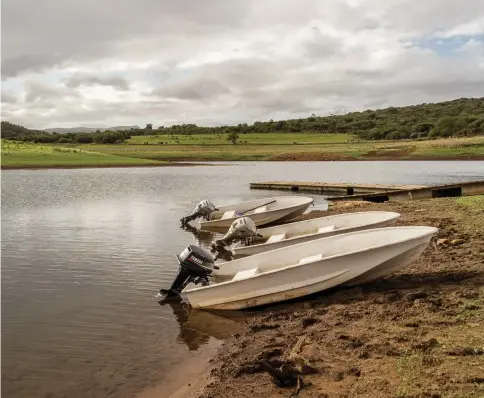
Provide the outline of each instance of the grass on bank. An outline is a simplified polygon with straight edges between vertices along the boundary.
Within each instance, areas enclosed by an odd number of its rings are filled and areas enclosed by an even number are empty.
[[[229,143],[212,145],[160,145],[156,144],[140,145],[121,144],[47,145],[15,142],[2,140],[2,168],[43,167],[93,167],[159,165],[164,161],[184,160],[189,161],[238,161],[261,160],[377,160],[390,159],[394,160],[413,159],[484,159],[484,137],[474,137],[472,138],[457,138],[423,141],[387,141],[383,142],[365,141],[353,141],[346,143],[305,144],[298,145],[276,144],[269,145],[239,144],[234,145]],[[308,139],[304,133],[299,133],[298,143]]]
[[[37,144],[16,142],[2,140],[1,147],[1,164],[3,168],[30,167],[60,167],[65,166],[69,167],[88,166],[132,166],[141,165],[160,164],[160,162],[145,159],[119,156],[111,154],[93,152],[79,149]]]
[[[346,144],[280,145],[247,145],[243,144],[209,145],[160,145],[156,144],[140,145],[119,144],[115,145],[98,145],[94,144],[80,145],[79,148],[105,153],[136,158],[163,160],[216,160],[227,161],[292,159],[311,160],[338,159],[338,158],[359,160],[372,159],[393,159],[397,160],[404,159],[484,159],[484,137],[474,137],[472,138],[457,138],[422,141],[397,141],[375,142],[370,141],[350,142]],[[301,138],[305,134],[298,134]]]
[[[352,134],[332,134],[310,133],[240,133],[237,142],[241,145],[259,145],[298,144],[336,144],[347,143],[357,139],[356,135]],[[141,145],[146,144],[171,145],[179,144],[182,145],[225,145],[231,143],[227,138],[227,134],[195,134],[191,135],[173,134],[166,134],[147,136],[133,136],[126,142],[129,144],[137,144]]]
[[[476,209],[482,209],[484,212],[484,195],[475,195],[477,196],[472,196],[460,197],[455,201],[460,205],[473,208]]]

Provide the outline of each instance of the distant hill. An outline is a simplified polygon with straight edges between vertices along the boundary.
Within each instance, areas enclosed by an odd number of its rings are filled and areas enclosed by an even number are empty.
[[[230,139],[236,141],[242,133],[270,133],[274,134],[295,133],[336,133],[353,134],[364,140],[393,140],[484,135],[484,97],[480,98],[463,98],[437,103],[429,103],[400,107],[391,107],[374,110],[370,109],[360,112],[353,112],[342,115],[318,116],[314,114],[306,118],[262,122],[257,121],[250,125],[245,123],[231,126],[203,127],[192,124],[173,125],[169,127],[160,126],[156,129],[149,123],[144,129],[137,126],[119,126],[107,128],[84,127],[62,128],[53,128],[42,131],[32,130],[6,122],[2,122],[2,138],[47,142],[82,142],[101,140],[100,136],[109,136],[114,142],[134,136],[155,135],[172,135],[212,134],[216,135],[227,134]],[[94,133],[98,130],[112,130],[105,133]],[[85,137],[96,134],[100,137]],[[68,136],[77,134],[79,137]],[[120,134],[113,134],[116,130]],[[53,132],[61,134],[51,134]]]
[[[101,127],[83,127],[61,128],[52,128],[44,129],[43,131],[51,133],[55,132],[60,134],[73,133],[87,133],[94,132],[98,130],[103,131],[123,131],[133,129],[139,129],[139,126],[116,126],[107,128]]]

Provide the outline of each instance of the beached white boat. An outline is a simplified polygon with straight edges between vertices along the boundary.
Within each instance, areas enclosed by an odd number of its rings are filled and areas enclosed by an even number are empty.
[[[276,222],[282,222],[290,220],[304,213],[313,202],[313,198],[298,196],[283,196],[279,197],[267,198],[244,202],[219,207],[210,214],[210,221],[203,220],[199,223],[201,229],[217,232],[223,232],[227,231],[233,222],[240,217],[246,216],[252,219],[256,226],[260,226]]]
[[[257,233],[261,237],[257,237],[254,244],[247,246],[236,245],[231,249],[236,258],[257,254],[276,249],[325,237],[347,233],[355,231],[385,227],[394,225],[400,214],[395,212],[375,211],[369,211],[365,212],[360,212],[340,214],[285,224],[267,228],[257,229]]]
[[[405,226],[381,228],[354,232],[346,234],[328,237],[294,245],[220,264],[218,268],[206,272],[211,274],[206,286],[197,286],[192,283],[185,285],[181,293],[194,308],[229,310],[247,308],[291,299],[322,291],[339,285],[364,283],[401,269],[420,256],[429,243],[437,228],[422,226]],[[202,264],[202,260],[193,260],[192,252],[186,252],[191,263]],[[185,280],[186,276],[180,273],[177,280]],[[170,291],[176,291],[174,283]]]

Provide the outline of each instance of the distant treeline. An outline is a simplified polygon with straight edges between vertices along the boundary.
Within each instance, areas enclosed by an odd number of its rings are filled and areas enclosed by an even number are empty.
[[[334,115],[321,117],[314,114],[307,118],[264,122],[256,122],[250,125],[244,123],[236,126],[203,127],[192,124],[177,125],[154,128],[151,124],[147,124],[145,128],[122,131],[98,131],[94,133],[77,133],[57,134],[31,130],[2,121],[2,137],[25,141],[69,143],[69,142],[84,143],[116,143],[123,142],[131,136],[140,135],[157,135],[168,134],[172,135],[209,134],[228,134],[228,139],[242,133],[302,133],[306,132],[335,133],[352,133],[365,140],[384,140],[419,139],[460,136],[471,136],[484,134],[484,98],[464,98],[456,100],[432,104],[424,104],[402,107],[393,107],[377,110],[368,110],[361,112],[353,112],[343,115]]]
[[[177,125],[166,127],[153,128],[149,123],[145,129],[130,130],[132,135],[189,134],[216,134],[225,133],[229,134],[252,133],[302,133],[306,132],[335,133],[352,133],[365,140],[384,140],[417,139],[458,136],[470,136],[484,134],[484,97],[475,99],[461,99],[433,104],[425,104],[402,107],[391,107],[384,109],[350,113],[343,115],[320,116],[312,115],[308,118],[262,122],[256,122],[252,125],[240,124],[236,126],[202,127],[193,124]]]
[[[91,133],[68,133],[62,134],[28,129],[22,126],[2,121],[1,124],[1,128],[2,138],[26,142],[43,143],[77,143],[84,144],[91,143],[106,144],[121,143],[130,138],[131,136],[130,131],[98,131]]]

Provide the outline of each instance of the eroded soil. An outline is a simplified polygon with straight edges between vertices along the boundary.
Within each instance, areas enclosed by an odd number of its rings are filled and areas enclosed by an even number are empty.
[[[204,390],[202,397],[250,397],[295,396],[297,385],[277,387],[261,362],[277,367],[287,362],[295,346],[299,341],[299,354],[317,373],[301,374],[299,397],[484,397],[484,208],[481,201],[469,204],[452,198],[379,204],[357,203],[343,203],[330,208],[329,214],[378,209],[396,211],[403,214],[396,225],[428,225],[438,227],[439,232],[421,258],[404,270],[374,284],[354,288],[338,289],[293,302],[270,306],[251,311],[242,330],[228,341],[212,361],[211,382]],[[313,212],[308,217],[317,217],[328,212]]]

